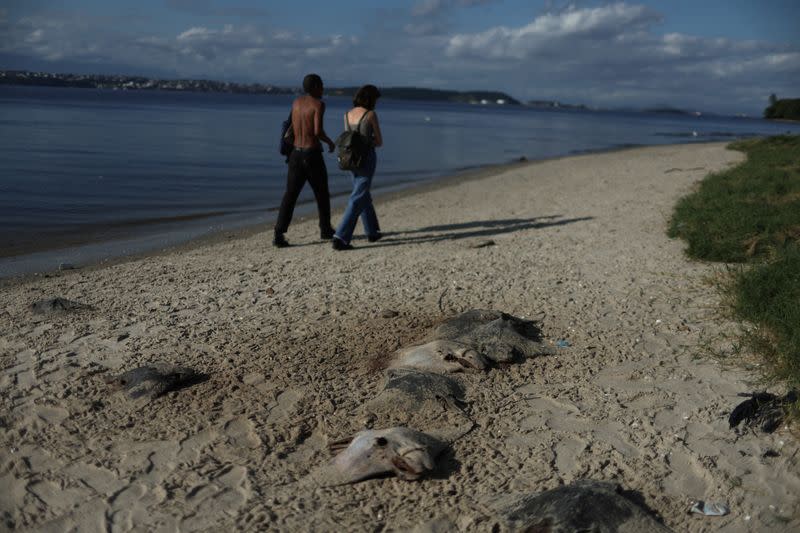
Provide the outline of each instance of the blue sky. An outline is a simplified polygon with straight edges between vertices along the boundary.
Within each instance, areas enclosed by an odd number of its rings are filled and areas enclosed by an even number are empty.
[[[0,69],[25,69],[64,72],[140,74],[145,76],[207,78],[294,86],[310,70],[322,75],[328,86],[373,83],[380,86],[416,86],[457,89],[500,89],[520,99],[549,99],[606,107],[665,105],[733,113],[760,113],[770,93],[800,98],[800,0],[632,0],[626,2],[535,0],[452,0],[284,2],[249,0],[141,0],[134,2],[87,0],[12,0],[0,6]]]

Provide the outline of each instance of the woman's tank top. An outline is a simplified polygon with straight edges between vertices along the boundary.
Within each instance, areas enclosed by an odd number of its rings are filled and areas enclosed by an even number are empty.
[[[355,130],[357,126],[359,133],[369,140],[371,145],[374,145],[374,136],[373,127],[367,115],[373,111],[367,110],[357,124],[350,124],[348,118],[349,112],[345,113],[344,118],[345,127],[346,131]]]

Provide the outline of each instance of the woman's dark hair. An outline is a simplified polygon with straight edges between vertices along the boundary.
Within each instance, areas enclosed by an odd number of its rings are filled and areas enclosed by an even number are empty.
[[[363,86],[358,90],[353,99],[353,105],[356,107],[363,107],[369,110],[373,110],[375,106],[377,99],[382,95],[376,86],[369,84]]]

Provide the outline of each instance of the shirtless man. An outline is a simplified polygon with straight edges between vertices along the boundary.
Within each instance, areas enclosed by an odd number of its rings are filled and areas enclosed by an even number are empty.
[[[319,216],[320,238],[329,241],[335,232],[330,223],[330,205],[327,170],[322,153],[321,140],[327,144],[330,152],[336,147],[324,131],[323,120],[326,105],[321,101],[323,93],[323,82],[317,74],[308,74],[303,81],[303,89],[306,94],[295,99],[292,106],[292,127],[294,135],[294,148],[289,157],[286,192],[283,197],[275,227],[273,244],[276,248],[290,246],[284,235],[288,229],[297,199],[306,181],[310,184],[316,200]]]

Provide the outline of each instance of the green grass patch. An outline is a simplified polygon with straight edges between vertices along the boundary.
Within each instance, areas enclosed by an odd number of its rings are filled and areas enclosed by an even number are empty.
[[[792,242],[800,240],[800,136],[780,136],[734,143],[729,148],[746,152],[749,157],[746,162],[732,169],[708,176],[701,184],[699,190],[678,202],[669,229],[669,236],[684,238],[688,244],[687,252],[692,258],[728,262],[743,262],[770,256]]]
[[[774,372],[776,378],[790,382],[792,386],[800,388],[800,246],[789,247],[774,259],[761,265],[743,269],[736,274],[729,289],[733,308],[736,315],[758,326],[754,331],[749,332],[746,339],[749,346],[754,348],[766,358]]]
[[[668,235],[686,239],[688,256],[698,259],[744,264],[731,278],[726,289],[734,314],[756,326],[743,339],[747,345],[765,357],[776,378],[787,381],[791,386],[800,387],[800,136],[779,136],[769,138],[736,142],[729,147],[747,153],[747,161],[734,168],[706,177],[695,192],[680,200],[675,208]]]

